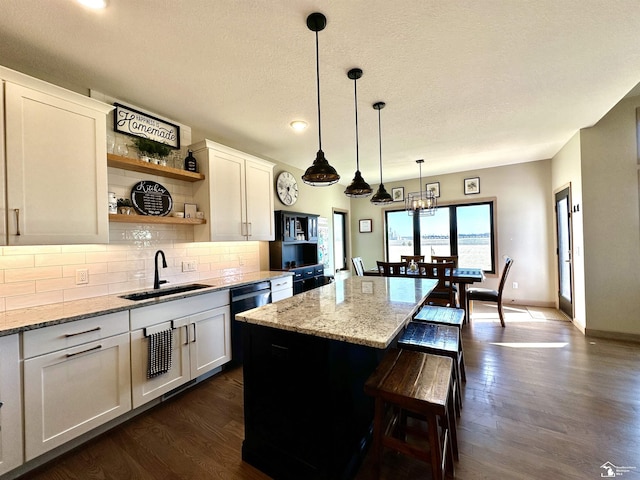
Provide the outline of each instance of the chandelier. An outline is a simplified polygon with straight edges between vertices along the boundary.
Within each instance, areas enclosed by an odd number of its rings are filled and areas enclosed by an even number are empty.
[[[421,167],[424,162],[423,158],[415,161],[419,166],[419,185],[420,191],[408,193],[405,202],[405,208],[409,215],[434,216],[437,209],[437,199],[435,196],[433,191],[429,190],[422,190]]]

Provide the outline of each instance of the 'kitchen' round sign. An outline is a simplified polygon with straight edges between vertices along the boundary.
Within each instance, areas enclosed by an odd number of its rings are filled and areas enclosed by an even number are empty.
[[[131,191],[131,197],[133,205],[137,212],[144,215],[165,216],[171,211],[173,203],[172,198],[167,189],[157,182],[151,181],[141,181],[134,185]]]

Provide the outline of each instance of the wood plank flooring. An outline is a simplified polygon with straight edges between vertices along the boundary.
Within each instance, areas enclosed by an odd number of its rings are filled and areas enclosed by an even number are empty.
[[[607,462],[619,467],[636,467],[618,475],[624,480],[640,478],[640,345],[609,340],[584,338],[569,322],[548,318],[560,318],[551,311],[507,307],[506,328],[500,327],[496,310],[489,306],[475,305],[473,321],[463,329],[467,382],[463,387],[464,405],[458,427],[460,459],[456,464],[455,479],[596,479],[607,473],[601,466]],[[269,478],[241,460],[240,450],[243,436],[242,373],[240,368],[224,372],[139,416],[22,478],[38,480],[145,480],[212,479],[265,480]],[[383,479],[412,480],[430,479],[429,467],[419,462],[387,451],[383,463]],[[355,480],[371,479],[371,462],[368,456]]]

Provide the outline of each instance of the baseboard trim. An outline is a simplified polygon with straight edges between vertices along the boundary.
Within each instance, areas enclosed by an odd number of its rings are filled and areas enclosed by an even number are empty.
[[[592,338],[599,338],[608,339],[627,342],[640,343],[640,334],[636,334],[620,332],[615,332],[599,330],[585,328],[585,336]]]

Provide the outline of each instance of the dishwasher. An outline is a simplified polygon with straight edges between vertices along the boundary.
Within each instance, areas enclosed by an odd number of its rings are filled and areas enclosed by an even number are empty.
[[[271,286],[270,281],[262,281],[239,287],[230,289],[230,304],[232,319],[232,328],[231,332],[232,346],[232,360],[231,365],[241,364],[243,359],[242,336],[242,327],[244,322],[235,319],[236,314],[242,312],[270,303],[271,303]]]

